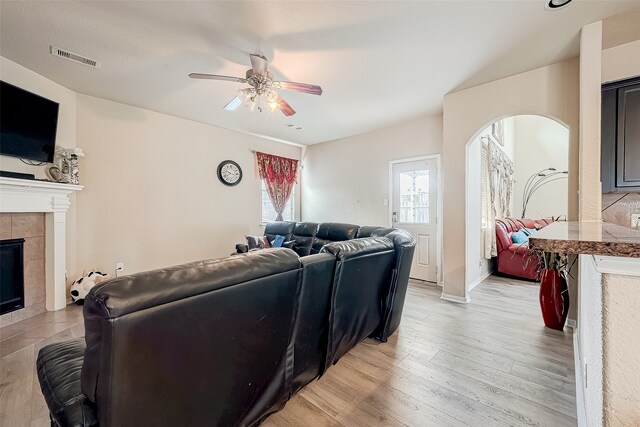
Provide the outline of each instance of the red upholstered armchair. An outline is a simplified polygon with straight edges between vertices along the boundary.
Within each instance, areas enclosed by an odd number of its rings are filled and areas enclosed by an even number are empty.
[[[512,234],[517,231],[524,228],[533,228],[540,229],[553,222],[553,219],[537,219],[539,220],[525,219],[506,218],[496,220],[496,235],[498,272],[509,275],[532,280],[537,280],[539,265],[535,260],[530,260],[530,252],[528,246],[528,242],[524,243],[513,243],[512,238]]]

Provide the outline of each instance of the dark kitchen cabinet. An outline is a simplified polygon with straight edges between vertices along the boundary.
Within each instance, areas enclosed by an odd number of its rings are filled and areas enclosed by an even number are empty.
[[[607,84],[602,86],[602,130],[601,177],[603,189],[603,193],[614,192],[633,192],[640,191],[640,77]]]

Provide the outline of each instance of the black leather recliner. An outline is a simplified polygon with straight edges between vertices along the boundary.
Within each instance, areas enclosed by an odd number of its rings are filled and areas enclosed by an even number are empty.
[[[284,236],[286,241],[296,242],[292,249],[302,257],[317,253],[328,243],[351,240],[355,238],[376,237],[387,237],[392,240],[395,250],[394,264],[383,304],[384,310],[383,317],[378,327],[371,337],[386,342],[389,336],[395,332],[399,326],[404,304],[410,271],[415,248],[415,242],[412,236],[406,231],[387,227],[371,226],[360,226],[352,224],[338,223],[323,223],[280,221],[265,224],[264,234],[272,242],[278,234]]]
[[[40,351],[37,362],[38,378],[55,426],[117,426],[140,425],[169,426],[250,426],[258,424],[272,413],[280,410],[294,393],[319,376],[351,348],[367,336],[384,337],[384,332],[393,333],[396,300],[387,294],[407,284],[391,284],[404,276],[396,271],[398,266],[403,268],[411,247],[408,233],[396,230],[397,236],[374,236],[377,229],[368,237],[324,245],[318,254],[301,257],[289,249],[269,249],[223,259],[204,261],[116,278],[98,285],[88,294],[84,309],[86,339],[48,345]]]

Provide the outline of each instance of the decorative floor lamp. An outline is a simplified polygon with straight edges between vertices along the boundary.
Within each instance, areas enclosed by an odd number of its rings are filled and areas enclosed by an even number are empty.
[[[556,168],[550,167],[533,174],[526,181],[523,193],[522,212],[521,218],[525,218],[527,206],[532,195],[541,187],[551,182],[562,179],[566,179],[568,176],[568,171],[557,171]]]

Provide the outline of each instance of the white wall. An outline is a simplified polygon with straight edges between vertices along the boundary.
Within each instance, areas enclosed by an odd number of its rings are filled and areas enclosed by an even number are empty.
[[[484,131],[467,147],[467,163],[466,167],[467,177],[466,192],[467,196],[466,205],[466,227],[467,231],[466,238],[466,259],[467,267],[465,272],[466,276],[466,281],[469,285],[469,290],[476,286],[485,277],[490,273],[491,261],[484,257],[484,244],[482,230],[481,189],[481,173],[482,137],[491,133],[491,127]]]
[[[603,377],[602,308],[602,276],[597,270],[593,255],[579,255],[580,271],[580,284],[577,338],[573,340],[578,346],[573,350],[578,361],[576,376],[576,394],[578,410],[578,419],[585,417],[584,424],[579,424],[588,427],[601,427],[603,418]]]
[[[78,127],[76,139],[87,155],[81,161],[81,181],[86,189],[78,195],[78,264],[80,268],[93,267],[113,273],[116,262],[124,262],[127,274],[134,272],[203,259],[226,256],[234,251],[234,244],[242,242],[245,234],[260,234],[261,185],[254,172],[253,149],[282,156],[300,159],[300,148],[138,108],[79,94],[77,100]],[[242,182],[233,188],[221,184],[216,175],[217,165],[226,158],[239,162],[244,174]]]
[[[579,169],[579,220],[585,222],[600,222],[602,218],[602,188],[600,176],[601,160],[601,70],[602,48],[602,21],[597,21],[582,28],[580,39],[580,72],[579,76],[580,88],[580,110],[579,114],[580,120]]]
[[[71,148],[76,147],[76,93],[6,58],[0,56],[0,79],[4,81],[59,103],[59,112],[56,136],[56,145]],[[67,213],[66,230],[66,257],[67,269],[71,273],[76,271],[76,194],[70,194],[71,207]],[[33,174],[39,179],[46,179],[45,166],[32,166],[24,164],[17,158],[6,156],[0,156],[0,170]],[[70,282],[74,279],[70,276]]]
[[[465,272],[466,244],[465,213],[465,186],[466,182],[465,155],[467,143],[472,140],[480,129],[501,118],[521,114],[534,114],[553,117],[568,125],[570,130],[569,171],[575,174],[569,177],[570,199],[569,217],[575,219],[577,215],[578,125],[579,98],[578,93],[578,60],[572,59],[468,89],[444,95],[443,144],[444,228],[444,293],[458,297],[467,297]]]
[[[383,129],[334,141],[313,145],[307,148],[304,160],[302,197],[303,201],[302,220],[320,222],[325,221],[355,223],[361,225],[389,226],[389,207],[384,205],[384,200],[389,198],[389,161],[413,157],[440,153],[442,148],[442,115],[436,115],[416,119]]]
[[[640,40],[606,49],[602,51],[602,82],[609,82],[637,76],[640,76]]]
[[[569,131],[566,127],[555,121],[545,117],[529,115],[515,116],[515,175],[514,194],[515,208],[511,215],[519,218],[521,214],[524,186],[527,180],[531,175],[549,167],[554,167],[559,171],[568,170],[569,154]],[[540,218],[555,217],[568,214],[568,179],[563,179],[546,184],[534,193],[528,203],[526,217],[535,219]]]
[[[517,143],[515,134],[516,130],[515,125],[516,127],[515,117],[511,116],[503,119],[504,127],[504,145],[501,147],[503,152],[507,155],[507,157],[515,163],[516,159],[516,145]],[[487,132],[491,132],[491,127],[487,127]]]

